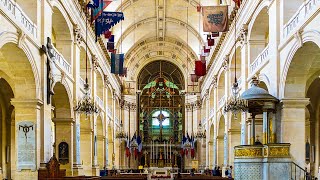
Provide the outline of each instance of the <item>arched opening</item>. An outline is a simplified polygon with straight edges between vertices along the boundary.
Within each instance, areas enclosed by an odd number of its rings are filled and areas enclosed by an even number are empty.
[[[318,171],[319,161],[319,144],[320,146],[319,132],[320,128],[319,124],[319,93],[318,93],[320,85],[319,77],[320,73],[320,49],[314,42],[306,42],[295,54],[290,64],[286,77],[284,93],[285,98],[298,99],[310,98],[308,104],[300,102],[295,109],[283,109],[282,114],[284,114],[282,120],[285,128],[282,133],[288,134],[288,137],[284,136],[283,138],[292,144],[292,148],[299,148],[301,153],[291,152],[294,159],[296,161],[300,164],[307,164],[308,169],[310,168],[312,174],[316,175]],[[295,133],[290,133],[291,131],[295,132],[294,127],[299,127],[305,127],[304,130],[299,129],[299,135]],[[305,144],[308,140],[310,144],[310,152],[305,148]],[[309,154],[311,160],[306,160],[305,154]],[[288,124],[286,121],[289,121],[292,119],[296,120]],[[290,128],[290,132],[286,131]]]
[[[235,77],[237,78],[237,82],[238,82],[240,88],[241,82],[241,47],[237,47],[236,53],[236,57],[233,53],[233,56],[231,60],[230,73],[230,80],[231,84],[235,81]],[[232,93],[231,91],[230,93]]]
[[[14,178],[14,174],[17,168],[17,162],[18,162],[16,150],[21,150],[17,148],[16,137],[16,125],[21,122],[26,121],[26,117],[36,121],[36,112],[33,114],[26,110],[29,107],[20,107],[17,109],[13,106],[12,99],[19,100],[32,100],[37,98],[36,89],[35,78],[30,61],[23,50],[17,47],[17,45],[13,43],[7,43],[2,46],[0,50],[0,132],[0,166],[1,170],[0,175],[3,178],[10,179]],[[22,114],[27,112],[27,114]]]
[[[11,170],[16,168],[12,167],[16,164],[12,161],[12,156],[11,154],[15,152],[14,137],[15,132],[14,129],[15,118],[14,106],[12,106],[10,102],[13,97],[14,99],[14,95],[11,87],[8,83],[4,78],[0,78],[0,128],[1,132],[0,137],[0,164],[2,171],[1,175],[5,179],[11,179]]]
[[[104,160],[105,149],[104,140],[104,124],[102,119],[99,114],[96,121],[97,127],[96,125],[97,129],[97,161],[100,168],[101,169],[103,169],[105,165]]]
[[[91,62],[88,57],[87,63],[86,60],[86,52],[84,48],[82,47],[81,46],[80,53],[80,76],[82,83],[81,81],[82,85],[81,87],[82,89],[85,82],[86,76],[86,62],[87,64],[87,72],[88,84],[91,84],[92,80],[91,82],[91,73],[92,67],[91,69],[92,65]]]
[[[52,37],[51,35],[52,42],[54,46],[58,51],[66,60],[69,64],[72,64],[71,59],[72,61],[72,38],[71,31],[65,19],[69,17],[64,17],[64,16],[60,10],[56,7],[53,8],[52,23]]]
[[[55,94],[52,97],[52,107],[54,117],[53,120],[55,127],[55,153],[59,161],[61,169],[66,169],[67,176],[72,174],[72,164],[71,160],[73,155],[71,149],[73,141],[72,136],[73,138],[73,126],[71,125],[73,121],[71,113],[71,106],[68,94],[66,89],[64,85],[59,82],[55,84],[54,90]]]
[[[151,146],[145,146],[145,150],[149,152],[153,152],[153,156],[151,161],[146,164],[152,164],[153,167],[158,167],[163,162],[169,162],[170,156],[173,157],[174,151],[180,152],[181,149],[174,146],[172,144],[177,143],[182,141],[182,136],[185,135],[184,130],[189,131],[189,138],[193,129],[193,123],[198,121],[193,121],[195,114],[192,114],[191,106],[189,110],[185,110],[184,106],[185,102],[184,97],[182,94],[185,86],[184,77],[181,70],[174,64],[170,62],[162,60],[157,60],[146,65],[139,73],[137,86],[141,93],[139,97],[138,112],[140,116],[138,125],[140,134],[145,144],[151,144],[155,141],[156,146],[159,147],[158,151],[151,149]],[[184,154],[181,160],[182,161],[177,160],[183,166],[178,168],[184,168],[185,162]],[[172,147],[165,149],[170,143],[171,143]],[[189,153],[188,156],[190,156],[190,147],[188,148]]]
[[[249,50],[250,64],[254,62],[260,53],[265,49],[269,42],[269,18],[267,6],[261,10],[253,23],[254,23],[252,26],[251,31],[249,34]]]
[[[217,100],[217,110],[218,110],[223,107],[225,100],[225,71],[222,71],[221,73],[218,81],[217,94],[218,99]]]
[[[221,168],[224,167],[224,145],[225,131],[225,120],[223,115],[222,115],[219,120],[218,130],[217,137],[217,165],[221,167]]]

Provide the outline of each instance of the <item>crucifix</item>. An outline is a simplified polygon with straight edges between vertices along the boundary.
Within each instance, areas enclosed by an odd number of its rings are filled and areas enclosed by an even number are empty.
[[[42,45],[41,50],[46,54],[47,58],[47,103],[50,104],[50,96],[53,95],[54,95],[54,93],[53,89],[55,84],[60,80],[61,80],[61,74],[60,70],[56,67],[56,59],[53,46],[49,37],[47,37],[47,43],[46,45]]]
[[[194,87],[198,86],[198,84],[194,84],[194,83],[193,81],[192,85],[188,85],[188,87],[191,86],[193,90],[194,91],[195,91]]]
[[[128,94],[131,94],[131,89],[134,89],[134,87],[131,87],[131,82],[125,82],[128,83],[128,87],[124,88],[127,90]]]
[[[160,132],[160,140],[162,143],[162,131],[163,125],[162,124],[165,119],[169,117],[165,117],[162,113],[162,111],[160,111],[160,113],[157,118],[159,122]]]

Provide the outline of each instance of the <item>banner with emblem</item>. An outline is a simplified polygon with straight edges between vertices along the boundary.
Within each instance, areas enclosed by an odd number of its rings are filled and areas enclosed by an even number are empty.
[[[204,6],[203,8],[202,6],[203,18],[203,31],[206,32],[224,32],[228,30],[228,6]]]

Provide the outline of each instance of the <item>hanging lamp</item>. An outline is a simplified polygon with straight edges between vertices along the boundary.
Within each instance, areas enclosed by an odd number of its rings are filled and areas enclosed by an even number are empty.
[[[232,95],[230,99],[227,102],[224,108],[224,112],[233,112],[231,113],[235,115],[242,111],[244,112],[248,110],[248,104],[246,100],[242,99],[239,95],[239,88],[236,75],[237,56],[236,44],[237,40],[236,29],[236,22],[237,24],[236,17],[238,15],[235,15],[235,20],[234,18],[235,26],[235,35],[234,40],[235,40],[234,44],[235,54],[234,52],[235,60],[234,73],[235,79],[234,77],[234,82],[232,85]]]
[[[84,114],[87,116],[95,113],[99,113],[99,108],[95,105],[94,101],[91,97],[87,74],[88,68],[88,59],[87,48],[88,50],[87,43],[87,36],[88,32],[87,21],[87,15],[88,13],[86,11],[86,17],[85,21],[86,25],[86,77],[84,87],[84,96],[78,101],[77,105],[74,109],[76,112]]]

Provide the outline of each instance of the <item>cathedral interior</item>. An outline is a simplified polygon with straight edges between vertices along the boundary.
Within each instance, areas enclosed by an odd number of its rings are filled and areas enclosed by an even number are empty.
[[[21,0],[0,0],[0,179],[12,180],[79,179],[143,179],[147,180],[184,179],[286,180],[320,179],[320,8],[320,0]]]

